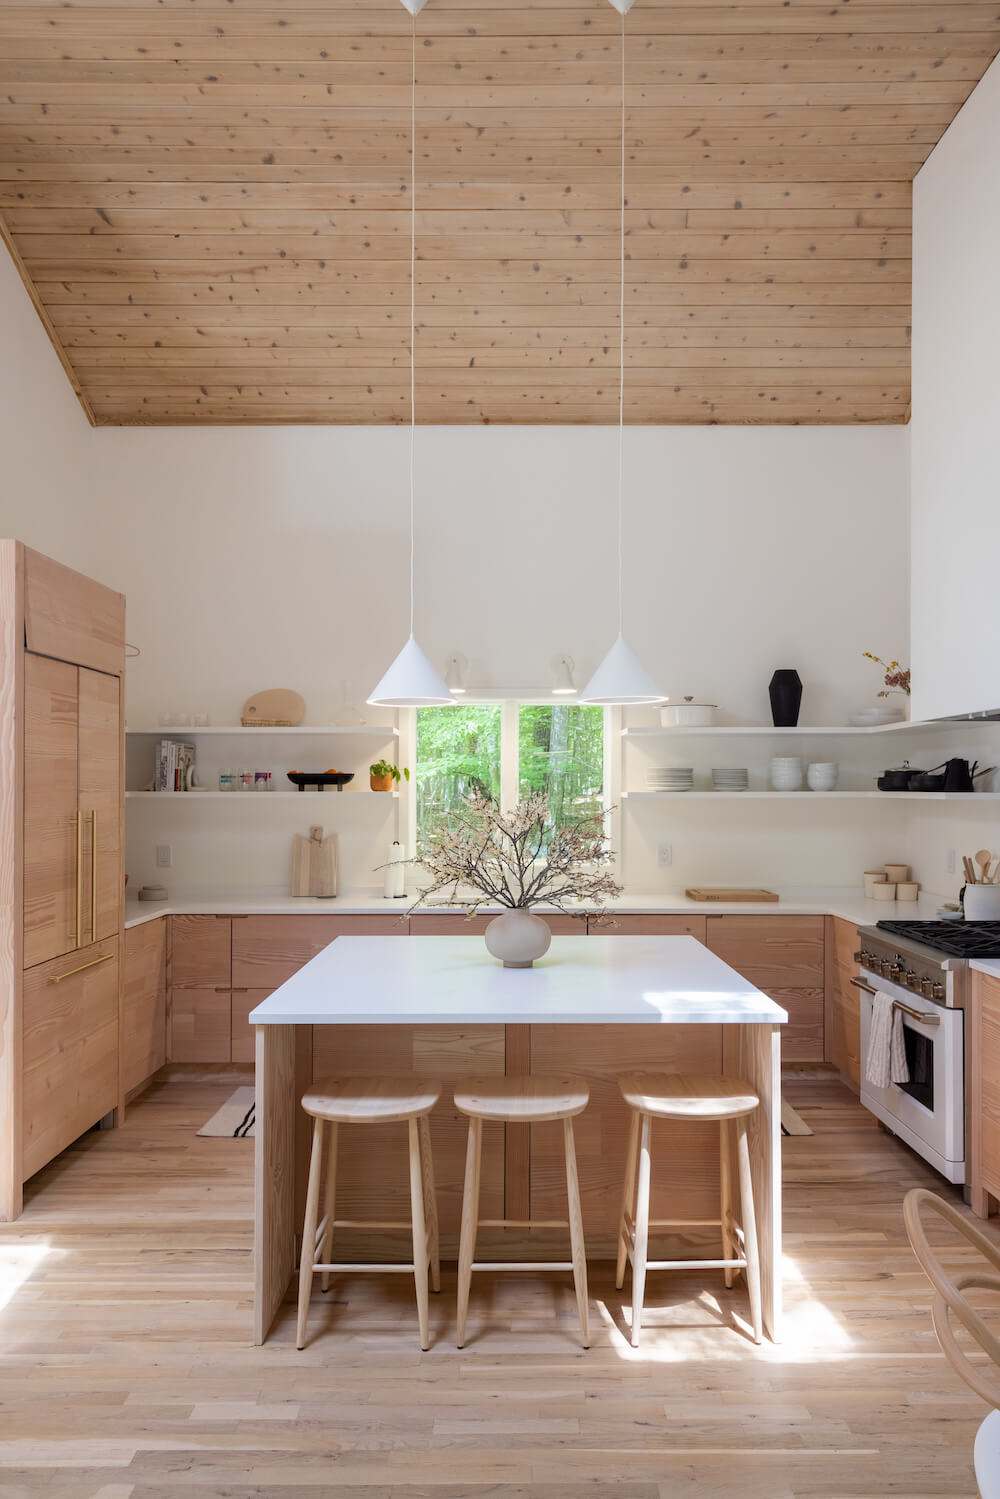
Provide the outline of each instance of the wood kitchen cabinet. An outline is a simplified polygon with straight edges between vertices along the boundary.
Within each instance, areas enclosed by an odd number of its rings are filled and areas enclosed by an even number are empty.
[[[23,1176],[27,1179],[118,1105],[119,945],[116,937],[34,967],[25,975],[22,998],[23,1012],[21,1129],[23,1144]]]
[[[117,678],[26,652],[24,662],[25,737],[23,904],[24,935],[23,964],[26,969],[120,930],[122,887],[120,683]]]
[[[139,1087],[163,1065],[166,1059],[167,947],[167,920],[159,918],[128,929],[125,934],[125,957],[120,1042],[121,1092],[127,1095]]]
[[[9,1221],[20,1214],[23,1182],[80,1133],[119,1105],[119,1014],[124,931],[124,743],[123,739],[124,599],[120,594],[11,540],[0,541],[0,867],[6,874],[6,895],[0,903],[0,1220]]]
[[[207,1063],[230,1062],[231,1056],[232,933],[234,920],[239,923],[250,918],[209,915],[179,915],[171,917],[170,948],[169,1059],[174,1062]]]
[[[789,1024],[782,1028],[782,1057],[784,1061],[824,1061],[825,918],[820,915],[723,915],[707,917],[707,945],[734,969],[788,1012]]]
[[[969,1095],[968,1101],[966,1146],[972,1210],[980,1217],[987,1218],[1000,1195],[1000,979],[972,971],[970,999],[966,1009],[966,1061]]]
[[[707,917],[700,915],[675,915],[651,913],[615,915],[610,923],[595,923],[590,926],[590,932],[597,935],[651,935],[655,936],[682,935],[694,936],[701,944],[706,942]]]
[[[825,1060],[836,1067],[857,1089],[860,1085],[860,993],[850,980],[861,972],[853,957],[859,943],[856,925],[840,918],[826,917],[826,973],[824,1019],[824,1042]]]

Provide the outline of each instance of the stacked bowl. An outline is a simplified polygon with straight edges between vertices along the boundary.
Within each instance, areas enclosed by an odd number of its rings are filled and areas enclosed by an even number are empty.
[[[740,792],[748,790],[748,770],[744,768],[713,768],[711,774],[714,791]]]
[[[689,792],[693,786],[693,767],[662,767],[660,768],[647,768],[645,774],[647,788],[654,792]]]
[[[808,765],[806,776],[808,786],[812,791],[821,792],[833,791],[836,787],[838,774],[838,767],[836,763],[826,762],[816,762]]]
[[[777,791],[793,791],[801,789],[803,779],[801,758],[796,755],[786,757],[773,757],[770,762],[770,778],[773,789]]]

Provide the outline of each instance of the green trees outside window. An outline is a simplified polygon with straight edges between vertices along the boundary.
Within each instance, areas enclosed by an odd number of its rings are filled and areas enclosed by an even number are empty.
[[[417,709],[415,785],[416,789],[416,830],[418,843],[435,826],[461,808],[466,798],[475,790],[499,800],[501,765],[501,707],[493,704],[471,704],[452,707]]]
[[[603,791],[604,754],[604,713],[601,707],[573,704],[523,705],[519,711],[519,743],[518,748],[519,796],[522,800],[536,791],[547,793],[553,825],[558,828],[577,820],[580,816],[600,810]]]

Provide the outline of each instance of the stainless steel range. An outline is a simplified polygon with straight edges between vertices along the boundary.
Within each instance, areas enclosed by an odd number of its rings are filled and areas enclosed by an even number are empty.
[[[1000,958],[1000,922],[887,921],[859,929],[860,950],[854,955],[863,970],[860,978],[851,980],[861,991],[861,1103],[954,1184],[964,1184],[966,1177],[965,1124],[966,1071],[964,1009],[968,988],[968,960],[974,957]],[[866,1070],[874,995],[881,990],[891,994],[894,1009],[901,1014],[910,1082],[882,1087],[867,1081]]]

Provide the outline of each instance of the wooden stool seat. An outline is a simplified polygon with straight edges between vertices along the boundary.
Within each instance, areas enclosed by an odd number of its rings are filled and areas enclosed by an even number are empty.
[[[301,1100],[303,1110],[309,1115],[334,1123],[383,1123],[406,1122],[429,1113],[439,1101],[442,1089],[441,1082],[410,1077],[349,1077],[315,1081]]]
[[[455,1106],[468,1116],[484,1120],[511,1123],[538,1123],[562,1120],[581,1114],[589,1102],[589,1090],[586,1084],[575,1078],[567,1076],[539,1076],[535,1077],[489,1077],[463,1080],[455,1092]]]
[[[627,1261],[632,1264],[632,1346],[638,1347],[647,1269],[723,1269],[727,1289],[733,1284],[734,1272],[746,1271],[754,1341],[762,1341],[762,1309],[760,1264],[752,1186],[747,1119],[759,1106],[759,1098],[744,1080],[714,1075],[680,1075],[633,1071],[618,1076],[622,1097],[632,1112],[619,1232],[616,1287],[622,1289]],[[720,1217],[702,1220],[650,1219],[652,1118],[669,1120],[718,1122],[720,1129]],[[715,1259],[648,1261],[649,1228],[719,1227],[722,1236],[722,1257]],[[739,1183],[740,1215],[735,1214],[734,1173]]]
[[[718,1120],[736,1118],[753,1112],[759,1105],[759,1099],[743,1080],[717,1075],[676,1075],[635,1071],[621,1075],[618,1080],[620,1090],[628,1106],[635,1111],[662,1118]]]
[[[551,1075],[532,1077],[493,1077],[464,1079],[455,1085],[455,1106],[469,1117],[469,1124],[458,1271],[457,1314],[457,1345],[464,1346],[472,1270],[515,1271],[572,1270],[583,1344],[589,1348],[589,1317],[586,1260],[572,1119],[583,1111],[589,1102],[589,1087],[576,1077]],[[568,1211],[568,1220],[479,1220],[480,1166],[483,1122],[534,1124],[561,1121],[563,1125]],[[478,1228],[569,1228],[571,1251],[570,1262],[475,1262],[475,1251]]]
[[[349,1272],[408,1273],[414,1276],[421,1349],[429,1348],[428,1277],[435,1292],[440,1291],[439,1231],[428,1115],[440,1098],[441,1083],[410,1076],[332,1078],[315,1082],[301,1100],[303,1109],[314,1121],[300,1267],[296,1347],[304,1348],[313,1274],[321,1273],[321,1289],[326,1292],[331,1274]],[[411,1215],[408,1224],[340,1219],[335,1218],[338,1137],[340,1125],[405,1123],[408,1129]],[[413,1247],[413,1260],[402,1264],[331,1262],[335,1228],[365,1229],[410,1228]],[[323,1212],[319,1215],[324,1151],[327,1155]]]

